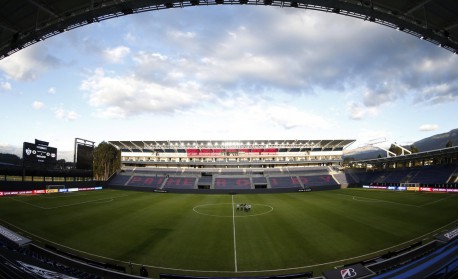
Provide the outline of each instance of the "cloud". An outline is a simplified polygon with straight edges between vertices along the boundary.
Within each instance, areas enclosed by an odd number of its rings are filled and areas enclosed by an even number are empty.
[[[122,76],[110,75],[106,73],[101,69],[97,69],[94,74],[82,81],[80,86],[81,90],[88,92],[88,100],[90,105],[96,109],[98,116],[114,118],[121,118],[148,113],[153,113],[174,114],[177,110],[188,109],[198,105],[202,102],[210,100],[212,96],[203,90],[200,84],[190,81],[177,82],[172,86],[165,86],[158,83],[143,80],[134,75]]]
[[[9,82],[5,81],[0,81],[0,89],[4,90],[5,91],[10,91],[12,88],[11,84]]]
[[[48,89],[48,93],[53,95],[57,93],[55,92],[57,92],[55,87],[51,87]]]
[[[77,113],[73,111],[69,111],[62,108],[59,108],[55,110],[55,117],[58,119],[69,121],[72,121],[77,119],[80,117]]]
[[[129,48],[125,46],[117,46],[119,47],[105,49],[103,52],[105,58],[112,62],[113,63],[121,63],[124,58],[125,57],[130,54],[130,48]]]
[[[59,67],[61,65],[61,61],[57,57],[52,55],[47,52],[43,45],[37,44],[26,48],[6,58],[4,58],[0,64],[0,70],[4,72],[9,77],[17,81],[33,81],[46,72],[51,69]]]
[[[39,101],[34,101],[32,105],[33,108],[37,110],[42,109],[44,107],[44,103]]]
[[[280,106],[273,106],[266,108],[262,107],[261,109],[264,110],[264,115],[266,115],[267,119],[272,122],[272,124],[279,126],[286,130],[297,128],[306,128],[323,129],[327,129],[331,127],[331,123],[322,116],[317,114],[313,114],[295,107],[282,105]]]
[[[421,125],[419,128],[420,131],[433,131],[438,130],[439,126],[436,124],[423,124],[425,125]]]
[[[124,40],[125,40],[130,43],[135,43],[137,41],[137,37],[135,36],[130,32],[126,33],[124,36]]]
[[[368,117],[372,117],[378,114],[378,108],[374,106],[369,107],[357,102],[351,101],[347,104],[347,110],[351,119],[356,120],[361,120]]]

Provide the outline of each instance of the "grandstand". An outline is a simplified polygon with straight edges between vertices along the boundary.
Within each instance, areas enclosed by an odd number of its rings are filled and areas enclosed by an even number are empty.
[[[122,172],[109,181],[109,185],[114,188],[125,187],[132,189],[171,191],[214,190],[213,192],[249,191],[261,189],[266,192],[287,191],[294,191],[310,189],[322,190],[339,188],[339,182],[332,176],[335,168],[341,167],[343,151],[355,141],[353,140],[260,140],[204,141],[197,140],[193,141],[110,141],[109,143],[121,150]]]
[[[157,278],[198,278],[193,276],[214,276],[205,269],[216,269],[218,276],[243,277],[259,275],[236,272],[229,273],[207,258],[210,265],[179,274],[166,274],[168,265],[184,269],[189,261],[175,262],[178,257],[167,254],[194,230],[193,223],[207,220],[199,216],[217,216],[227,209],[232,213],[232,221],[223,223],[230,215],[220,215],[223,226],[234,222],[234,233],[225,244],[232,244],[235,238],[242,242],[246,233],[250,244],[261,241],[263,234],[279,235],[274,239],[289,239],[279,232],[293,230],[298,240],[311,237],[305,232],[314,232],[318,235],[331,234],[333,238],[339,238],[332,230],[320,230],[320,223],[329,223],[328,228],[337,227],[340,233],[347,224],[340,223],[346,220],[359,227],[355,241],[362,244],[352,245],[347,249],[362,248],[356,254],[366,256],[348,260],[350,253],[341,256],[343,266],[335,268],[338,263],[317,268],[300,264],[297,275],[282,269],[291,265],[281,263],[277,273],[259,269],[265,277],[304,278],[314,277],[312,271],[323,274],[322,278],[334,278],[334,273],[350,270],[376,278],[389,278],[394,273],[414,277],[418,274],[438,274],[453,277],[457,274],[456,255],[458,244],[455,209],[458,177],[458,149],[454,147],[441,150],[387,158],[350,162],[351,168],[343,165],[342,153],[354,140],[296,140],[276,141],[261,140],[257,141],[135,141],[109,142],[121,150],[122,169],[107,181],[95,181],[79,170],[52,170],[28,168],[20,181],[22,168],[9,166],[1,168],[0,185],[3,206],[13,203],[20,212],[36,211],[67,216],[72,220],[78,212],[72,210],[75,205],[88,214],[80,224],[90,231],[95,230],[101,219],[93,220],[90,215],[100,211],[120,216],[141,213],[131,218],[120,217],[122,227],[132,227],[123,241],[132,242],[126,249],[139,249],[132,254],[134,267],[124,258],[105,254],[106,245],[98,253],[106,257],[95,258],[79,251],[79,243],[74,250],[67,248],[66,238],[50,242],[37,242],[35,236],[28,234],[34,241],[26,246],[13,247],[0,239],[0,270],[16,270],[23,261],[38,270],[81,278],[135,278],[143,263],[149,263],[148,270],[154,271]],[[135,244],[138,234],[155,231],[165,223],[181,220],[175,216],[187,216],[183,222],[190,225],[173,229],[185,232],[172,243],[166,243],[168,249],[144,255],[152,258],[158,252],[162,255],[151,263],[140,256],[147,251],[146,246],[161,243],[161,235],[168,231],[160,228],[150,241],[148,236],[140,236],[142,245]],[[255,205],[254,212],[239,216],[269,216],[255,221],[262,228],[255,233],[261,238],[250,238],[243,226],[247,225],[230,210],[235,200]],[[384,218],[385,230],[395,229],[399,233],[409,232],[408,236],[399,237],[371,230],[377,218]],[[303,242],[286,245],[283,254],[296,253],[294,258],[302,258],[311,247],[296,249]],[[206,236],[192,253],[199,253],[201,245],[208,245],[221,238],[228,239],[219,234],[202,233]],[[329,236],[313,254],[334,255],[328,251]],[[240,244],[240,261],[244,261],[243,253],[250,254],[263,249],[263,244],[252,250],[243,250],[246,245]],[[2,224],[13,230],[16,220],[7,214],[3,214],[2,219],[9,219]],[[412,210],[426,217],[421,225],[412,219]],[[220,230],[222,226],[200,223],[205,229]],[[31,228],[45,224],[47,219],[35,224],[33,219],[27,218]],[[90,237],[111,238],[103,231],[98,231]],[[342,188],[360,188],[382,190],[378,191],[355,189],[319,192],[325,190],[336,190]],[[299,212],[308,212],[302,218],[306,223],[296,222]],[[246,193],[280,193],[277,195],[243,195]],[[275,223],[286,221],[290,225],[278,229]],[[145,194],[137,191],[165,192],[170,194]],[[353,228],[349,228],[343,237],[351,237]],[[438,192],[438,195],[425,195],[416,192]],[[404,228],[396,227],[397,222],[410,224]],[[19,273],[12,278],[27,278],[25,274]],[[65,192],[47,198],[40,195]],[[378,247],[371,239],[383,239]],[[308,220],[317,214],[319,223]],[[367,219],[362,225],[352,219]],[[359,212],[343,216],[337,212]],[[86,242],[83,233],[77,243]],[[320,262],[335,261],[331,258],[323,258]],[[136,229],[152,222],[154,226]],[[125,194],[117,190],[135,190]],[[377,213],[371,210],[381,207],[381,212]],[[191,193],[191,195],[178,195],[174,193]],[[65,226],[57,228],[52,224],[56,229],[65,231]],[[232,261],[230,256],[221,262]],[[438,230],[447,232],[437,236]],[[453,209],[443,213],[442,208]],[[411,233],[417,228],[424,231]],[[404,191],[399,194],[389,190]],[[428,229],[422,228],[430,222]],[[337,246],[344,245],[339,240]]]
[[[219,140],[207,141],[201,140],[179,141],[109,141],[109,143],[121,150],[122,166],[130,167],[178,168],[182,169],[195,168],[236,168],[240,169],[292,167],[315,166],[336,166],[342,163],[343,150],[352,144],[355,140],[344,139],[340,140],[237,140],[229,141]]]

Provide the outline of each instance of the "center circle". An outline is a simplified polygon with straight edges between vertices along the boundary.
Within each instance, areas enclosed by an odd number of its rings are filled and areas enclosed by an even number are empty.
[[[193,211],[197,213],[197,214],[214,217],[233,218],[238,218],[251,217],[263,215],[267,214],[273,211],[273,207],[269,205],[263,204],[251,204],[251,210],[247,211],[243,210],[236,210],[236,204],[228,203],[218,203],[216,204],[206,204],[198,205],[193,208]]]

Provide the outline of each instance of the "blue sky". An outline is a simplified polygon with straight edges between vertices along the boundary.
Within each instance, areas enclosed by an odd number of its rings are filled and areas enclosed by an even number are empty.
[[[229,6],[228,5],[165,10],[120,17],[69,31],[36,44],[0,61],[0,93],[2,128],[0,139],[0,152],[18,152],[24,141],[45,140],[58,149],[58,158],[71,159],[75,137],[97,142],[113,140],[310,139],[356,139],[355,148],[377,138],[386,138],[387,142],[410,143],[425,137],[457,128],[458,86],[458,55],[401,32],[369,22],[333,14],[299,9],[258,6]]]

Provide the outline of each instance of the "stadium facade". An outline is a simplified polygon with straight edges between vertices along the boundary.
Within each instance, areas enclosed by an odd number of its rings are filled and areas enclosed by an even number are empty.
[[[123,167],[183,168],[264,168],[318,166],[339,166],[342,162],[343,151],[355,141],[351,139],[338,139],[334,140],[191,140],[179,141],[175,140],[165,141],[109,141],[110,144],[121,150],[121,162]]]

